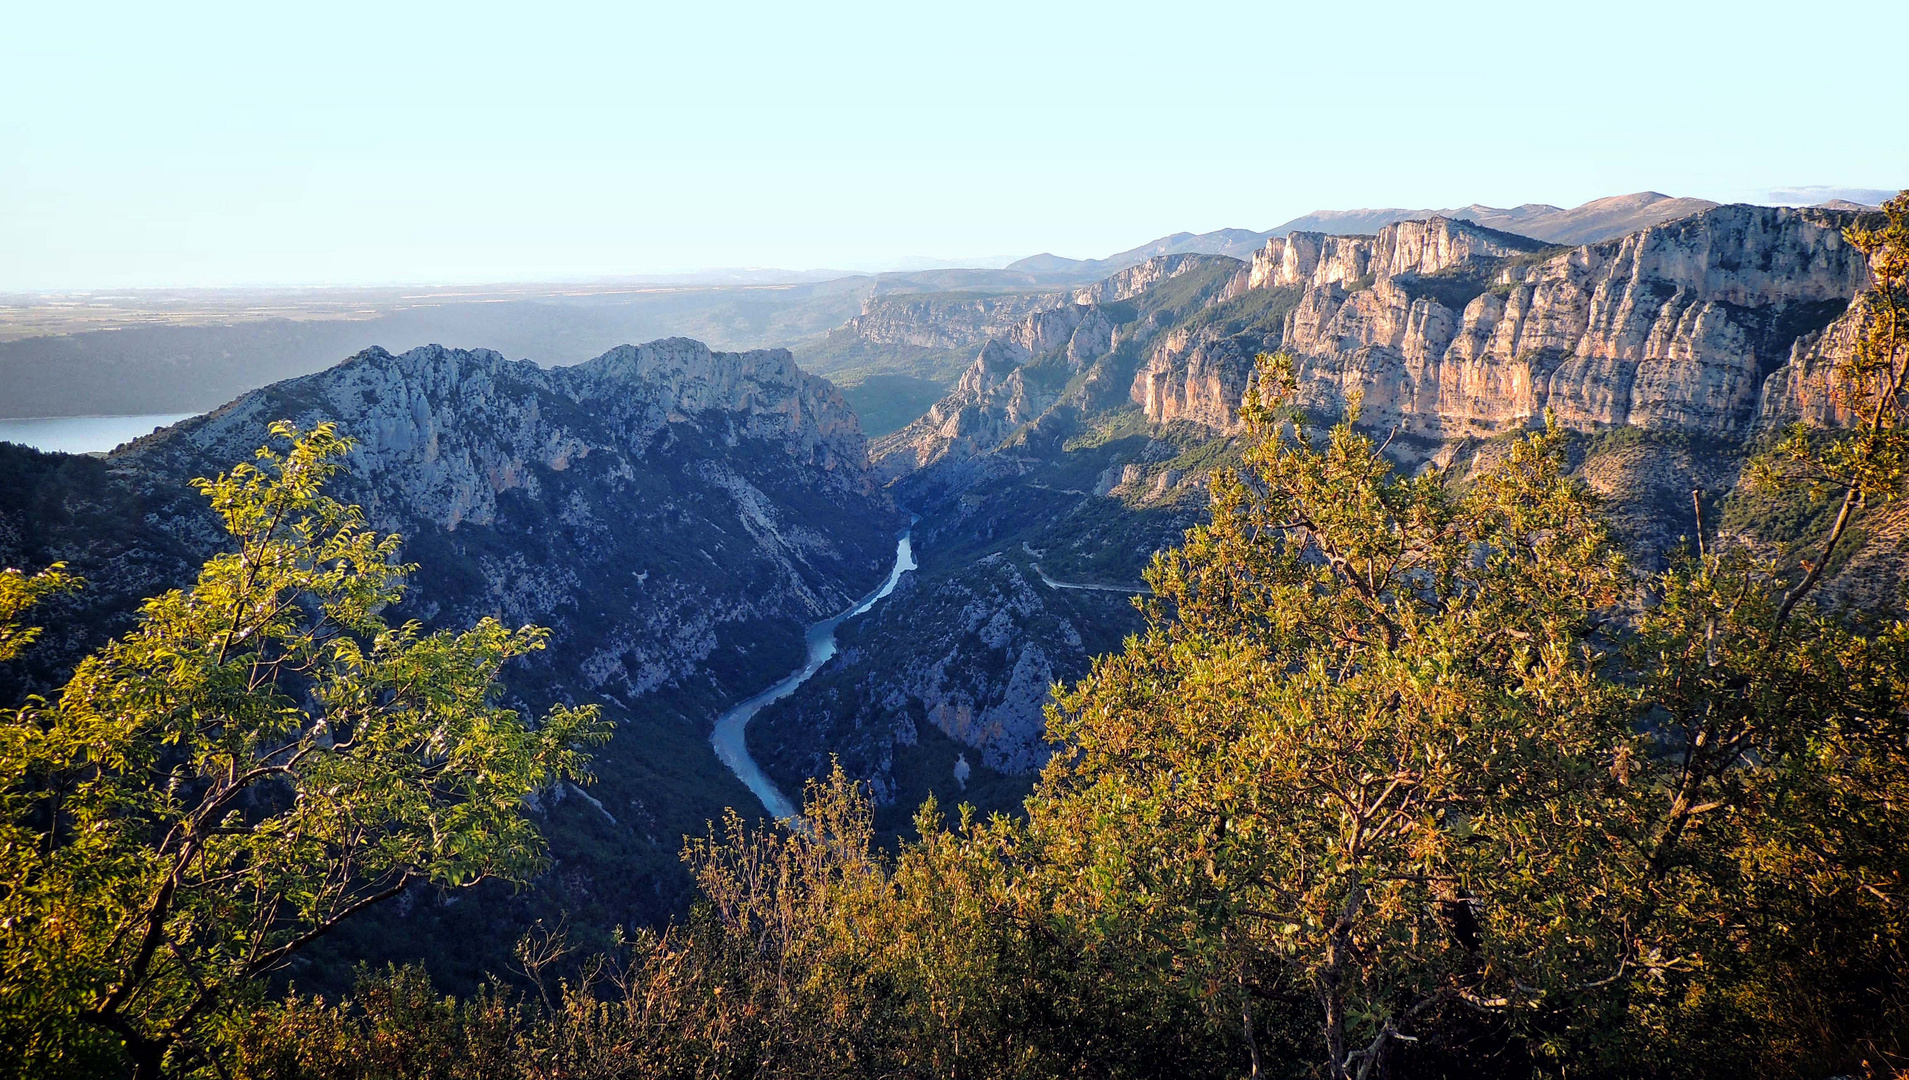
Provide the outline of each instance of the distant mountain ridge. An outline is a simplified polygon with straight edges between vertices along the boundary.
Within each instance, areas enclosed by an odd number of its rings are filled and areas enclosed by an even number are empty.
[[[1551,243],[1578,245],[1611,240],[1656,224],[1689,216],[1719,205],[1706,199],[1674,197],[1648,191],[1594,200],[1569,209],[1533,202],[1510,208],[1496,208],[1479,204],[1447,209],[1367,208],[1347,210],[1321,210],[1297,217],[1263,232],[1227,228],[1206,233],[1176,233],[1099,260],[1073,260],[1045,253],[1012,263],[1007,269],[1032,273],[1109,275],[1157,256],[1184,253],[1218,254],[1247,260],[1269,240],[1298,232],[1317,232],[1332,235],[1374,234],[1389,224],[1438,217],[1465,221]]]
[[[1045,252],[1010,264],[1007,270],[1037,273],[1105,277],[1159,256],[1182,254],[1214,254],[1247,259],[1274,233],[1229,228],[1203,233],[1178,232],[1099,260],[1075,260]]]
[[[1288,221],[1263,234],[1267,240],[1296,232],[1319,232],[1335,235],[1374,234],[1389,224],[1438,217],[1464,221],[1550,243],[1577,245],[1612,240],[1650,226],[1696,214],[1720,204],[1699,198],[1678,198],[1648,191],[1594,200],[1569,209],[1533,202],[1510,208],[1497,208],[1475,203],[1461,208],[1435,209],[1388,208],[1317,212]]]

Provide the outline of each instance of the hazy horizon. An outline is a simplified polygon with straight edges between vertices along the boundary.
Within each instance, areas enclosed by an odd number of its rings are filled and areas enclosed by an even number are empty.
[[[921,262],[980,264],[1044,252],[1094,259],[1173,232],[1268,228],[1309,211],[1373,206],[1564,205],[1645,189],[1722,201],[1767,201],[1798,184],[1885,191],[1909,178],[1909,145],[1862,134],[1907,93],[1888,67],[1841,55],[1840,27],[1883,41],[1909,28],[1902,6],[1863,0],[1820,22],[1820,45],[1799,53],[1795,17],[1714,19],[1707,11],[1618,2],[1596,21],[1511,3],[1473,7],[1462,21],[1416,4],[1367,5],[1354,26],[1339,11],[1230,4],[1172,14],[1120,4],[1093,13],[994,3],[941,13],[869,5],[663,10],[572,3],[531,21],[509,6],[333,6],[323,16],[237,5],[197,5],[191,10],[40,5],[21,12],[0,51],[0,88],[16,106],[0,116],[0,292],[33,293],[121,289],[582,281],[691,273],[737,267],[866,271]]]
[[[998,269],[1041,252],[966,258],[905,255],[891,261],[835,267],[709,266],[675,271],[587,276],[555,274],[545,277],[391,280],[293,281],[255,281],[185,285],[164,284],[0,290],[0,296],[26,297],[87,296],[114,294],[327,291],[402,289],[445,289],[526,286],[628,287],[749,287],[825,281],[834,278],[941,269]],[[1893,190],[1813,185],[1770,190],[1763,198],[1738,201],[1781,206],[1808,206],[1836,200],[1854,201],[1872,205],[1897,193]],[[1092,260],[1114,255],[1115,251],[1064,256]],[[1317,210],[1362,211],[1369,207],[1321,207]],[[1162,237],[1148,237],[1119,250],[1124,251]],[[736,275],[756,275],[756,280],[743,280]]]

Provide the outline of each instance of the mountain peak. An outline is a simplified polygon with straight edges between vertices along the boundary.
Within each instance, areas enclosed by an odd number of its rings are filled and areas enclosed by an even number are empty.
[[[1058,256],[1050,252],[1045,252],[1012,262],[1006,269],[1011,270],[1037,273],[1060,272],[1068,270],[1082,263],[1082,261]]]

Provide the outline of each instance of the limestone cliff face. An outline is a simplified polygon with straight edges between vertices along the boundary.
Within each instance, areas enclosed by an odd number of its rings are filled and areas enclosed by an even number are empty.
[[[1825,329],[1800,336],[1792,347],[1788,361],[1765,381],[1756,419],[1759,427],[1775,428],[1800,420],[1822,425],[1842,426],[1855,420],[1837,375],[1837,367],[1854,353],[1870,314],[1861,298]]]
[[[959,460],[973,457],[998,445],[1015,427],[1038,414],[1045,403],[1036,400],[1021,369],[1030,354],[1022,345],[989,339],[952,391],[912,424],[876,442],[872,452],[894,475],[952,458]]]
[[[1543,250],[1543,242],[1447,218],[1435,217],[1426,220],[1401,222],[1385,226],[1376,236],[1336,236],[1299,232],[1269,240],[1266,246],[1255,253],[1248,274],[1248,287],[1321,286],[1354,282],[1367,277],[1388,278],[1406,274],[1431,274],[1478,259],[1510,257]]]
[[[674,337],[639,346],[624,345],[586,363],[552,372],[562,388],[580,402],[599,404],[628,417],[633,424],[652,424],[659,413],[673,422],[699,417],[721,426],[727,446],[749,438],[772,442],[797,461],[820,470],[827,486],[867,491],[866,450],[859,420],[832,382],[800,371],[786,348],[717,353],[695,340]]]
[[[1150,353],[1147,362],[1136,376],[1131,395],[1153,422],[1191,421],[1222,431],[1231,431],[1238,426],[1237,415],[1242,399],[1256,377],[1254,366],[1259,349],[1275,343],[1257,339],[1173,331]]]
[[[1814,361],[1810,348],[1834,350],[1848,334],[1831,327],[1863,285],[1866,266],[1839,234],[1851,215],[1826,210],[1724,206],[1611,241],[1548,254],[1539,243],[1443,218],[1388,226],[1373,238],[1300,234],[1269,242],[1252,263],[1250,287],[1302,291],[1278,341],[1299,361],[1300,404],[1335,413],[1356,393],[1370,422],[1434,439],[1486,434],[1530,424],[1551,408],[1568,427],[1587,430],[1615,426],[1722,434],[1746,431],[1762,416],[1818,408],[1799,402],[1827,368],[1784,370],[1801,338],[1807,347],[1794,358],[1805,369]],[[1251,377],[1250,354],[1190,341],[1183,348],[1159,348],[1137,375],[1132,395],[1156,420],[1183,416],[1226,429]]]
[[[1114,369],[1102,364],[1124,344],[1171,332],[1175,320],[1243,294],[1248,282],[1248,265],[1230,257],[1202,254],[1171,254],[1151,258],[993,331],[953,391],[912,424],[874,443],[870,450],[880,472],[887,478],[941,464],[973,460],[1055,407],[1067,393],[1076,404],[1120,398],[1133,378],[1131,364]],[[1143,298],[1142,310],[1123,310],[1125,302]],[[1162,294],[1183,293],[1179,303],[1161,301]],[[1072,392],[1065,389],[1074,376],[1085,374]],[[1194,340],[1182,334],[1180,352]],[[1214,339],[1210,329],[1198,341],[1203,344]],[[1214,382],[1204,371],[1194,382]],[[1186,386],[1171,388],[1185,396]],[[1218,406],[1205,410],[1217,417]],[[1231,408],[1237,409],[1237,387]]]
[[[1029,314],[1002,335],[1003,339],[1025,351],[1028,356],[1036,356],[1059,349],[1065,350],[1067,363],[1077,371],[1112,349],[1114,324],[1103,312],[1091,304],[1074,303]]]
[[[272,419],[297,416],[335,420],[358,442],[351,465],[370,517],[430,523],[446,530],[495,522],[500,494],[518,489],[533,497],[541,493],[540,469],[559,474],[611,441],[638,455],[673,423],[695,423],[731,447],[748,440],[772,442],[797,463],[814,467],[829,487],[866,494],[872,490],[859,423],[833,384],[800,371],[784,349],[721,354],[688,339],[667,339],[640,346],[622,346],[582,365],[548,370],[486,350],[465,351],[428,346],[395,356],[375,347],[319,374],[267,387],[165,433],[133,444],[121,457],[128,466],[147,467],[188,454],[216,461],[241,461]]]
[[[491,352],[425,347],[396,356],[374,348],[320,374],[275,385],[128,447],[114,466],[151,490],[177,490],[179,479],[248,459],[272,420],[333,421],[358,443],[336,488],[340,498],[363,505],[375,527],[405,535],[407,556],[423,565],[407,604],[411,614],[461,625],[487,613],[553,627],[552,647],[542,662],[574,671],[580,687],[626,703],[658,689],[701,678],[701,667],[720,649],[752,649],[765,631],[799,642],[801,625],[844,606],[879,579],[898,520],[870,474],[858,421],[831,383],[801,372],[783,349],[723,354],[682,338],[619,348],[575,367],[547,370]],[[217,534],[187,496],[172,517],[197,545],[217,544]]]

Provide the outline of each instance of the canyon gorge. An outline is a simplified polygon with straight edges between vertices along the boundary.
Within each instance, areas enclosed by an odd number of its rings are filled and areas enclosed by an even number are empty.
[[[588,934],[656,920],[677,909],[689,885],[676,858],[682,837],[731,806],[760,810],[708,748],[715,716],[803,665],[803,628],[841,612],[883,580],[911,516],[914,568],[876,606],[836,629],[840,649],[784,698],[763,705],[740,740],[777,788],[793,794],[837,761],[873,793],[880,827],[899,834],[922,797],[1012,811],[1051,752],[1042,715],[1052,686],[1078,679],[1141,624],[1133,603],[1147,562],[1205,516],[1205,477],[1240,460],[1240,406],[1258,391],[1257,357],[1288,354],[1303,424],[1328,424],[1353,406],[1404,470],[1444,469],[1456,484],[1549,415],[1572,435],[1573,469],[1602,498],[1634,558],[1653,566],[1696,530],[1698,511],[1747,542],[1766,542],[1731,512],[1745,448],[1791,420],[1844,421],[1834,374],[1861,326],[1866,263],[1841,235],[1862,210],[1701,204],[1632,197],[1589,210],[1455,211],[1379,222],[1356,235],[1304,229],[1170,238],[1153,247],[1220,246],[1227,250],[1138,250],[1090,281],[1043,262],[998,277],[946,273],[860,294],[858,313],[795,349],[716,350],[684,337],[620,346],[574,366],[542,366],[481,348],[366,349],[325,370],[272,384],[102,457],[65,457],[0,445],[0,561],[19,566],[63,560],[98,586],[63,600],[38,660],[0,666],[8,693],[46,692],[74,658],[127,627],[136,599],[182,583],[221,537],[188,481],[246,459],[271,421],[333,422],[358,442],[335,492],[404,542],[419,570],[397,615],[437,627],[489,616],[551,627],[550,648],[506,670],[507,691],[530,712],[558,702],[603,704],[620,731],[600,756],[594,790],[559,785],[539,800],[557,862],[527,893],[395,907],[311,962],[320,976],[353,955],[389,955],[419,921],[470,946],[446,976],[483,970],[489,941],[545,911],[569,911]],[[1836,570],[1829,595],[1870,598],[1900,577],[1901,514],[1879,508],[1865,549]],[[830,373],[937,392],[920,413],[871,439]]]

